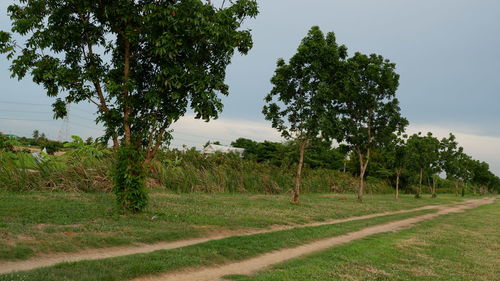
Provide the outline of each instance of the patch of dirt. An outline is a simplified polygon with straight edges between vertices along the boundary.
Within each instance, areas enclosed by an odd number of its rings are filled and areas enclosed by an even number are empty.
[[[381,269],[378,269],[372,266],[367,266],[364,270],[370,273],[375,274],[379,274],[387,276],[391,275],[385,271]]]
[[[406,239],[401,241],[395,245],[396,248],[403,249],[408,248],[414,246],[420,247],[421,246],[429,246],[429,244],[416,238],[412,237],[413,238]]]
[[[415,266],[411,267],[408,270],[412,275],[420,277],[434,277],[438,276],[434,271],[428,268],[424,267],[413,267]]]
[[[164,187],[158,180],[150,177],[146,178],[146,185],[151,188],[159,188]]]
[[[264,195],[252,195],[254,196],[250,196],[249,199],[266,199],[266,196]]]

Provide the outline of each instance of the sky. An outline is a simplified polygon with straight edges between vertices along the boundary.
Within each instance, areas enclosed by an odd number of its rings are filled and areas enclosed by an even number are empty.
[[[245,22],[245,28],[251,28],[255,46],[247,56],[236,55],[227,71],[227,82],[230,87],[230,95],[223,98],[224,110],[219,119],[209,123],[198,121],[188,114],[173,126],[174,134],[173,148],[183,144],[199,147],[208,140],[219,140],[226,145],[240,136],[258,140],[280,140],[280,136],[262,116],[263,97],[273,88],[270,82],[278,58],[289,59],[295,52],[298,45],[312,25],[317,25],[325,32],[335,32],[338,43],[346,45],[351,55],[357,51],[365,53],[377,53],[397,64],[396,72],[400,74],[400,85],[397,95],[400,101],[402,113],[410,122],[408,133],[432,131],[437,137],[445,137],[452,131],[467,153],[480,160],[488,162],[493,172],[500,176],[500,114],[498,108],[500,100],[500,1],[494,0],[422,0],[418,1],[388,0],[307,0],[259,0],[260,15]],[[10,62],[0,55],[0,131],[27,136],[35,129],[45,132],[51,139],[66,138],[72,134],[97,137],[101,134],[101,127],[92,122],[95,109],[90,103],[71,106],[68,126],[61,120],[53,121],[49,106],[53,99],[47,97],[42,88],[34,84],[29,78],[19,81],[10,78],[9,68]],[[10,23],[5,9],[13,0],[1,0],[0,5],[0,30],[10,30]]]

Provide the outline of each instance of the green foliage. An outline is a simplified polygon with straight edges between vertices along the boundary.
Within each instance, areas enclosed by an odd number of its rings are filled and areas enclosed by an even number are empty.
[[[258,14],[257,2],[252,0],[229,1],[221,7],[202,0],[170,1],[94,1],[22,0],[9,6],[8,11],[12,24],[12,32],[24,37],[23,44],[16,43],[8,32],[0,32],[0,52],[7,53],[9,59],[13,58],[11,68],[12,76],[21,79],[29,73],[34,82],[45,87],[47,96],[57,98],[53,104],[54,118],[62,118],[67,115],[67,105],[72,103],[91,102],[98,106],[96,121],[104,124],[105,130],[104,141],[112,139],[116,148],[120,145],[118,138],[123,136],[123,145],[130,146],[133,140],[138,149],[146,152],[147,159],[151,160],[160,147],[171,139],[169,127],[186,113],[187,108],[191,107],[197,117],[207,121],[217,117],[223,106],[219,95],[228,95],[229,89],[225,82],[226,70],[235,51],[245,54],[250,50],[253,44],[249,30],[242,30],[243,21]],[[143,208],[138,204],[137,209]]]
[[[225,71],[236,49],[244,55],[252,48],[252,40],[249,30],[242,30],[241,25],[246,18],[254,17],[258,14],[257,3],[252,0],[227,1],[225,8],[200,0],[174,1],[76,1],[36,0],[31,1],[21,1],[8,7],[8,13],[12,22],[12,32],[24,37],[24,45],[14,41],[10,33],[0,32],[0,51],[13,58],[11,70],[13,76],[21,79],[30,73],[34,82],[44,87],[48,96],[58,98],[53,105],[55,118],[62,118],[67,114],[66,105],[71,103],[94,102],[98,104],[98,122],[104,123],[107,137],[125,136],[126,143],[131,133],[140,138],[145,148],[153,149],[149,144],[150,137],[160,143],[169,140],[170,136],[166,129],[186,112],[189,104],[198,117],[206,120],[216,118],[223,105],[217,94],[228,95],[228,87],[225,83]]]
[[[358,191],[358,199],[363,200],[363,186],[364,178],[370,158],[370,154],[375,148],[383,146],[390,142],[394,133],[402,133],[409,122],[400,115],[399,100],[395,97],[399,82],[399,76],[395,71],[395,64],[379,55],[372,54],[368,56],[360,53],[356,53],[345,62],[338,91],[328,91],[329,99],[325,106],[327,110],[322,124],[323,135],[330,139],[336,139],[338,143],[345,142],[354,153],[354,157],[358,158],[360,181]]]
[[[127,210],[134,212],[138,212],[142,210],[146,207],[148,198],[147,199],[145,179],[146,175],[144,165],[144,156],[143,152],[134,147],[120,147],[117,151],[117,160],[115,164],[113,172],[114,192],[116,195],[118,204]]]
[[[239,138],[230,144],[231,146],[245,149],[244,154],[244,158],[248,160],[255,161],[259,163],[267,163],[282,167],[289,167],[298,161],[299,155],[299,143],[296,141],[290,141],[281,143],[268,141],[258,142],[249,139]],[[343,160],[345,156],[345,152],[338,148],[332,148],[330,143],[317,138],[312,140],[305,150],[304,166],[311,168],[340,169],[343,164]]]
[[[299,156],[297,168],[293,202],[298,202],[301,182],[301,173],[305,152],[305,148],[311,141],[319,136],[326,102],[324,92],[330,91],[340,63],[346,56],[346,46],[338,46],[333,31],[325,36],[318,27],[314,26],[310,30],[299,46],[296,53],[290,60],[288,64],[282,59],[278,60],[275,73],[271,80],[273,88],[265,98],[266,103],[262,111],[266,119],[272,122],[272,127],[277,129],[284,138],[299,141]]]
[[[395,64],[379,55],[372,54],[369,56],[358,53],[347,60],[342,83],[343,87],[337,98],[333,97],[328,105],[329,109],[333,114],[328,114],[329,118],[333,118],[333,122],[328,123],[329,127],[323,129],[339,142],[344,141],[358,154],[366,154],[370,149],[387,144],[391,140],[393,133],[403,132],[408,121],[400,115],[399,100],[395,97],[399,82],[399,76],[395,71]],[[339,116],[338,123],[335,123],[335,115]]]
[[[0,150],[13,151],[14,151],[14,145],[18,144],[17,143],[15,140],[11,140],[2,134],[0,132]]]
[[[271,80],[273,88],[265,98],[266,104],[263,109],[263,113],[266,119],[272,122],[272,126],[278,130],[286,139],[312,139],[318,136],[321,129],[320,124],[323,116],[325,100],[322,93],[331,89],[330,80],[337,73],[340,62],[346,55],[346,47],[337,45],[334,33],[330,32],[325,36],[317,26],[311,28],[299,46],[296,53],[290,60],[288,64],[282,59],[278,60],[275,73]]]

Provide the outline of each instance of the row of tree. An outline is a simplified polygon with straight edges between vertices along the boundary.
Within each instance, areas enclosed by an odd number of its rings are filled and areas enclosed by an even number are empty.
[[[409,136],[404,135],[399,138],[395,136],[392,140],[385,145],[374,149],[364,175],[386,180],[391,183],[395,190],[395,195],[397,199],[401,188],[408,192],[414,192],[417,198],[421,196],[422,186],[427,186],[430,193],[435,197],[438,186],[451,189],[457,194],[472,188],[473,193],[484,192],[500,192],[500,178],[491,172],[487,163],[472,159],[458,144],[453,134],[439,140],[430,133],[424,135],[420,133]],[[356,176],[360,176],[360,167],[358,158],[354,152],[350,151],[346,145],[341,145],[334,147],[328,142],[316,137],[304,150],[304,166],[310,169],[322,168],[340,170],[351,173]],[[299,157],[299,145],[297,141],[279,142],[257,142],[243,137],[231,142],[231,146],[245,148],[244,155],[245,160],[267,163],[283,167],[289,167],[296,164]],[[441,178],[445,177],[446,181]]]
[[[436,181],[443,172],[449,179],[466,184],[473,182],[492,188],[498,185],[500,179],[490,172],[487,164],[473,159],[464,153],[453,135],[440,141],[430,133],[426,135],[417,134],[407,137],[404,132],[408,122],[401,114],[396,92],[399,84],[399,76],[395,71],[395,64],[379,55],[374,54],[368,55],[357,53],[348,58],[346,46],[337,44],[334,33],[330,32],[324,35],[318,27],[312,27],[297,49],[297,53],[287,63],[282,59],[278,60],[275,73],[271,80],[274,89],[265,97],[266,104],[263,109],[266,119],[271,121],[273,127],[280,131],[283,137],[296,141],[299,145],[299,153],[293,202],[298,202],[300,193],[301,173],[304,162],[306,147],[318,139],[328,145],[342,144],[343,151],[350,151],[350,156],[357,165],[359,178],[358,199],[362,201],[364,192],[364,181],[368,166],[374,154],[378,154],[380,166],[395,177],[396,196],[398,196],[400,178],[405,171],[416,172],[418,176],[418,186],[415,197],[420,197],[422,183],[425,178],[432,178],[431,193],[436,197]]]
[[[313,139],[320,138],[329,142],[343,143],[357,156],[359,163],[359,178],[358,199],[363,200],[365,173],[373,150],[388,143],[395,134],[401,134],[409,122],[401,116],[396,93],[399,83],[399,76],[395,71],[395,65],[379,55],[355,53],[352,57],[348,57],[346,46],[337,44],[334,33],[330,32],[325,35],[318,27],[312,27],[297,49],[297,53],[287,63],[282,59],[278,59],[276,71],[270,82],[275,86],[265,98],[266,104],[263,109],[266,119],[271,121],[273,127],[280,131],[284,138],[297,140],[300,145],[300,153],[292,202],[299,202],[301,175],[305,149]]]

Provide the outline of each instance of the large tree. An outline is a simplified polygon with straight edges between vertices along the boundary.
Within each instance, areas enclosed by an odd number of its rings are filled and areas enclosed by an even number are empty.
[[[12,21],[12,33],[0,32],[0,51],[8,54],[8,58],[13,59],[11,67],[12,76],[21,79],[29,73],[35,83],[43,85],[49,97],[56,97],[53,107],[55,118],[63,118],[67,113],[66,106],[71,103],[90,102],[97,106],[97,121],[106,127],[105,139],[111,139],[115,148],[124,147],[124,152],[118,154],[122,164],[118,166],[118,171],[129,173],[130,177],[118,174],[114,185],[124,207],[133,210],[139,210],[144,207],[144,202],[134,202],[134,196],[120,196],[124,192],[141,194],[137,198],[144,197],[139,187],[143,182],[140,175],[141,168],[134,167],[152,159],[160,147],[170,139],[169,127],[181,117],[190,106],[197,117],[207,121],[216,117],[223,107],[219,95],[228,95],[228,87],[225,83],[226,68],[236,49],[245,55],[253,45],[249,30],[241,30],[243,19],[256,16],[258,12],[256,0],[223,1],[223,6],[216,6],[209,1],[195,0],[171,0],[165,1],[143,0],[29,0],[19,0],[17,4],[9,5],[8,12]],[[19,43],[13,40],[20,37]],[[21,36],[12,36],[13,32]]]
[[[382,146],[389,142],[394,133],[403,132],[405,127],[408,123],[406,119],[401,116],[399,104],[396,94],[399,83],[399,76],[395,71],[395,64],[378,55],[372,54],[368,56],[360,53],[355,53],[355,55],[347,60],[343,73],[342,88],[337,98],[332,98],[328,108],[334,113],[326,115],[328,119],[334,120],[325,129],[326,133],[332,134],[339,142],[343,141],[349,145],[358,158],[360,168],[358,192],[358,199],[362,202],[364,191],[364,178],[371,152],[378,146]],[[334,118],[337,113],[340,118]]]
[[[337,45],[334,33],[330,32],[324,35],[318,27],[312,27],[297,49],[297,53],[291,58],[288,64],[282,59],[278,60],[275,73],[271,80],[273,88],[265,98],[266,104],[263,109],[263,113],[266,119],[271,121],[273,127],[280,131],[284,138],[296,140],[299,144],[299,156],[292,201],[299,202],[301,176],[304,158],[304,152],[307,145],[320,134],[320,125],[325,106],[324,93],[329,92],[337,76],[342,62],[346,56],[346,47]]]

